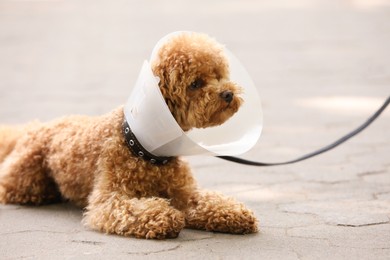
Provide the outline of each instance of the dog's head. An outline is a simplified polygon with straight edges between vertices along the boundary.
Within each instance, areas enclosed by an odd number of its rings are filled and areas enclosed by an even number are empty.
[[[242,89],[229,79],[229,67],[227,59],[223,52],[223,47],[214,40],[203,34],[192,33],[190,34],[181,34],[173,37],[162,46],[157,54],[157,58],[152,64],[153,73],[160,78],[159,87],[172,114],[183,130],[187,131],[193,128],[203,128],[220,125],[232,116],[239,108],[243,101],[239,96]]]

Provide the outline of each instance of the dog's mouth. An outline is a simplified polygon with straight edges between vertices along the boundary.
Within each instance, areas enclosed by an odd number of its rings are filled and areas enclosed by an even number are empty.
[[[233,116],[239,109],[243,102],[243,100],[241,97],[235,96],[233,100],[230,102],[226,103],[222,103],[219,109],[218,109],[212,114],[209,121],[214,123],[210,126],[215,126],[223,124],[225,122]]]

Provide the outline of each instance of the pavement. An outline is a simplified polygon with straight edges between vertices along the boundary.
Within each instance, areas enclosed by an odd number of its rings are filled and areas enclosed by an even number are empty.
[[[205,1],[151,1],[25,0],[1,0],[0,8],[0,123],[5,124],[19,124],[36,119],[46,121],[68,114],[98,115],[107,112],[125,102],[144,59],[148,58],[156,41],[169,32],[184,29],[208,33],[227,45],[245,65],[257,86],[261,96],[264,115],[264,129],[260,142],[244,158],[271,162],[291,159],[328,144],[359,125],[382,103],[390,91],[390,2],[385,0],[323,0]],[[265,168],[242,166],[211,157],[188,157],[200,186],[234,196],[252,208],[260,221],[260,232],[252,235],[232,235],[184,229],[177,239],[162,241],[143,240],[103,234],[85,229],[81,223],[82,211],[67,203],[41,207],[29,207],[14,205],[0,205],[0,259],[298,259],[390,259],[390,108],[372,126],[352,140],[328,153],[294,165]]]

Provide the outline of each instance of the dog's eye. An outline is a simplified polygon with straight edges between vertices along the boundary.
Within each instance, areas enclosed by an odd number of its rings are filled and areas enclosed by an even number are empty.
[[[204,86],[205,84],[205,82],[201,79],[197,78],[199,79],[197,79],[193,82],[191,83],[189,87],[191,90],[195,90],[200,88]]]

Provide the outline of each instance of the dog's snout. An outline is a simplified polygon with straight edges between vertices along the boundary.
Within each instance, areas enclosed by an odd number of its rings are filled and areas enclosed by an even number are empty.
[[[233,96],[234,96],[233,92],[229,91],[223,91],[220,95],[222,99],[226,101],[228,103],[229,103],[233,100]]]

